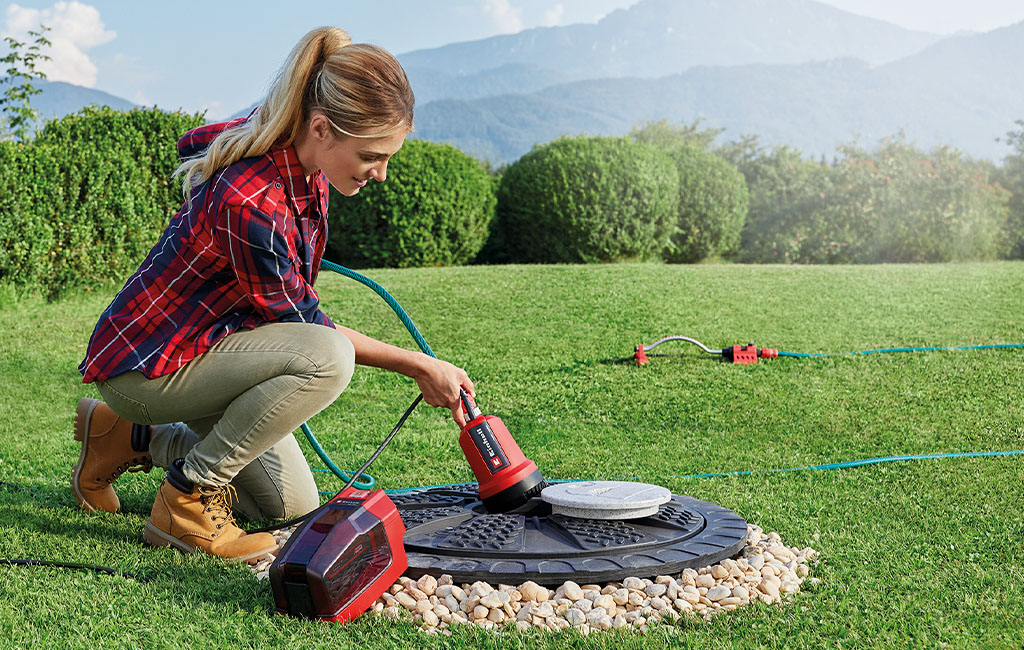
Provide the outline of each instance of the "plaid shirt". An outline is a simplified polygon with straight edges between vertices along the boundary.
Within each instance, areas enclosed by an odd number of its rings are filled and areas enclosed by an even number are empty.
[[[102,314],[90,340],[86,356],[79,368],[85,383],[106,379],[134,369],[150,379],[173,372],[239,329],[251,329],[268,322],[308,322],[334,327],[330,319],[320,311],[318,295],[313,289],[326,242],[328,187],[326,179],[318,170],[308,185],[293,147],[275,147],[261,157],[245,158],[222,170],[192,191],[191,208],[186,201],[141,265]],[[201,153],[218,134],[245,121],[241,119],[203,126],[186,133],[177,145],[183,159]]]

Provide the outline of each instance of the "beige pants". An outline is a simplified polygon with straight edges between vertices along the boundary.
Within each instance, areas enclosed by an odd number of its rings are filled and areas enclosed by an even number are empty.
[[[273,323],[231,334],[203,354],[172,373],[151,380],[134,370],[95,384],[106,402],[119,416],[136,423],[153,425],[150,451],[154,464],[165,469],[177,458],[184,458],[184,475],[196,484],[216,486],[231,483],[239,494],[235,509],[252,518],[289,518],[301,515],[319,506],[319,495],[308,465],[292,432],[332,403],[347,386],[354,368],[354,349],[346,335],[322,325],[299,323]]]

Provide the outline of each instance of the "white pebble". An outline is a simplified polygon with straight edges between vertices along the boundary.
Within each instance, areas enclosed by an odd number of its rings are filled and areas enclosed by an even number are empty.
[[[660,596],[666,593],[667,589],[667,585],[658,583],[660,584],[653,584],[645,588],[645,593],[650,596]]]
[[[561,587],[562,590],[565,597],[573,601],[579,601],[585,597],[582,588],[577,583],[570,581],[566,581]]]
[[[731,591],[728,587],[722,586],[717,586],[710,589],[709,590],[706,596],[710,601],[714,602],[719,601],[731,595]]]

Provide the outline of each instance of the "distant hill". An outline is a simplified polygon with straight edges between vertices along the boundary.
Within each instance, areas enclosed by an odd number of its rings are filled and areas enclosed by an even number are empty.
[[[654,78],[681,73],[696,66],[725,66],[772,63],[801,63],[853,57],[875,65],[896,60],[917,52],[941,39],[937,35],[911,30],[846,12],[813,0],[644,0],[626,9],[616,10],[596,23],[527,29],[522,32],[405,53],[398,56],[409,77],[419,106],[441,99],[471,99],[529,93],[558,84],[582,80],[629,77]],[[251,106],[234,114],[242,117],[251,110]]]
[[[30,100],[31,106],[38,111],[40,121],[46,121],[53,118],[76,112],[89,105],[109,106],[117,110],[129,110],[136,106],[133,103],[105,92],[75,85],[64,82],[55,82],[44,80],[34,80],[33,85],[42,90],[42,94],[34,95]]]
[[[948,143],[976,156],[1001,160],[1007,147],[996,142],[1024,112],[1024,28],[1024,23],[982,34],[963,34],[942,38],[850,14],[812,0],[644,0],[629,8],[611,13],[597,23],[533,29],[518,33],[400,55],[417,95],[416,138],[450,142],[476,156],[498,162],[515,160],[537,143],[572,133],[620,135],[646,120],[666,118],[684,124],[703,116],[705,126],[724,128],[727,140],[748,132],[760,135],[764,144],[791,144],[812,155],[831,153],[836,145],[859,137],[865,144],[903,130],[922,147]],[[128,110],[132,103],[105,93],[61,83],[40,82],[45,92],[32,100],[44,117],[67,114],[93,102]]]
[[[904,60],[874,68],[852,59],[794,65],[757,65],[699,68],[653,80],[635,78],[582,81],[550,87],[537,92],[473,100],[448,100],[429,103],[418,111],[416,137],[453,143],[476,156],[498,162],[516,159],[536,144],[564,134],[624,134],[637,122],[664,118],[685,124],[704,116],[706,126],[726,128],[726,139],[756,132],[766,144],[791,144],[810,154],[831,153],[836,145],[859,137],[868,144],[902,129],[921,146],[953,145],[975,156],[999,159],[1006,153],[1005,146],[995,141],[1024,116],[1024,74],[1018,62],[1024,59],[1024,23],[982,34],[952,37]]]
[[[877,64],[899,59],[915,53],[940,39],[937,35],[905,29],[888,23],[852,14],[812,0],[644,0],[629,8],[614,11],[596,23],[528,29],[521,32],[401,54],[398,58],[407,69],[428,70],[455,76],[486,75],[504,78],[507,72],[502,66],[527,64],[550,70],[556,69],[567,80],[625,77],[656,78],[704,65],[726,66],[762,63],[800,63],[850,57]],[[516,78],[508,78],[504,92],[528,92],[532,89],[515,87]],[[470,98],[461,94],[449,94],[448,98]]]

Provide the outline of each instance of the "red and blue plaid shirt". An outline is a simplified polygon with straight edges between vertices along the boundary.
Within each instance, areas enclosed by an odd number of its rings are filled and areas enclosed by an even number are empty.
[[[192,200],[176,214],[150,253],[101,315],[80,368],[85,384],[136,369],[150,379],[170,373],[211,348],[215,343],[239,329],[251,329],[268,322],[308,322],[334,327],[331,321],[320,309],[314,286],[326,242],[328,191],[327,179],[317,170],[308,184],[293,147],[274,147],[264,156],[243,159],[222,170],[192,191]],[[218,134],[245,121],[241,120],[203,126],[186,133],[177,145],[183,159],[201,153]]]

